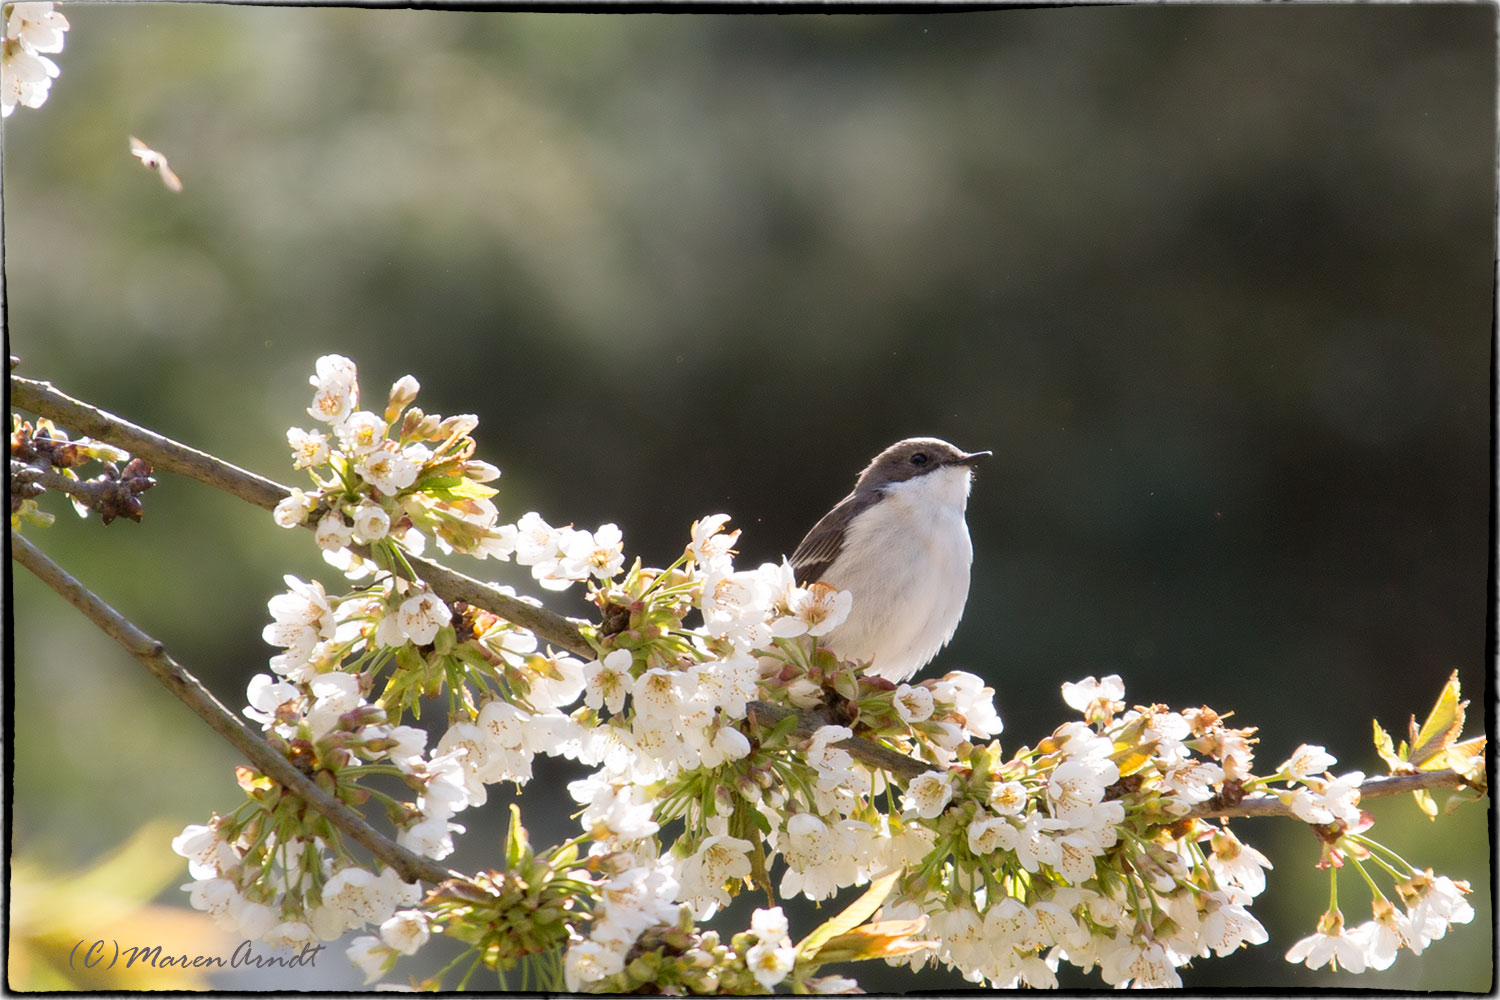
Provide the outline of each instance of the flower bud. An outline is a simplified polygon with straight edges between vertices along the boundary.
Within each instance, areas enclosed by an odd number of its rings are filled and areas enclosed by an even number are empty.
[[[378,705],[365,704],[340,715],[337,725],[338,729],[353,732],[370,725],[378,725],[386,722],[386,711]]]
[[[468,434],[478,426],[478,417],[473,414],[457,414],[443,420],[438,429],[439,433],[437,436],[446,437],[456,437]]]
[[[682,971],[682,982],[696,994],[703,995],[716,995],[719,991],[719,976],[715,970],[701,970],[692,968]]]
[[[761,788],[752,777],[746,774],[741,774],[736,777],[736,789],[741,798],[753,803],[760,803],[762,796]]]
[[[488,482],[500,477],[502,470],[490,463],[474,459],[469,459],[462,465],[462,474],[467,478],[477,482]]]
[[[398,380],[392,385],[388,398],[388,405],[384,415],[387,422],[393,422],[396,416],[415,399],[420,387],[418,382],[412,375],[408,374]]]
[[[626,971],[632,979],[643,984],[654,982],[661,965],[662,958],[659,953],[653,952],[639,956],[626,967]]]

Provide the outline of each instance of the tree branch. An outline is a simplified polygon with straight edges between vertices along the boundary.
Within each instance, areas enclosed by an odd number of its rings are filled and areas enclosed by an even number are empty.
[[[290,494],[289,488],[151,431],[62,393],[49,383],[11,376],[12,405],[51,419],[73,431],[120,448],[149,462],[155,470],[181,473],[269,511]],[[561,616],[506,595],[472,578],[422,558],[408,555],[408,561],[437,594],[450,603],[458,599],[494,613],[535,633],[539,638],[577,655],[593,660],[595,653],[575,624]]]
[[[1360,800],[1401,794],[1425,789],[1465,787],[1469,783],[1463,776],[1450,769],[1443,769],[1390,775],[1365,779],[1360,788]],[[1234,805],[1227,805],[1214,799],[1194,806],[1185,816],[1196,818],[1219,818],[1277,816],[1296,818],[1290,806],[1272,793],[1255,793],[1244,798]]]
[[[191,477],[270,511],[291,492],[289,488],[151,431],[62,393],[49,383],[11,375],[12,405],[49,418],[76,432],[120,448],[147,460],[158,471],[169,471]],[[591,661],[597,654],[572,620],[504,594],[482,582],[429,560],[408,555],[412,568],[448,603],[460,600],[493,613],[536,634],[541,640]],[[930,765],[857,736],[835,744],[861,762],[908,780],[931,769]],[[750,703],[757,716],[773,724],[794,713],[789,709],[759,701]],[[817,727],[815,718],[802,714],[794,735],[807,739]]]
[[[44,488],[61,492],[76,497],[86,504],[96,503],[102,494],[101,484],[90,484],[81,480],[71,479],[49,468],[12,459],[10,459],[10,475],[14,484],[34,483]]]
[[[62,393],[50,384],[10,375],[11,405],[51,419],[72,431],[115,446],[144,459],[156,469],[168,469],[216,487],[258,506],[271,509],[290,492],[287,488],[202,452],[179,443]]]
[[[403,847],[378,832],[357,813],[312,781],[225,707],[194,676],[165,653],[161,643],[151,638],[57,565],[20,534],[11,533],[12,557],[52,588],[139,661],[163,684],[211,727],[240,751],[257,769],[305,801],[356,842],[360,843],[410,882],[425,881],[434,885],[457,875],[442,866]]]

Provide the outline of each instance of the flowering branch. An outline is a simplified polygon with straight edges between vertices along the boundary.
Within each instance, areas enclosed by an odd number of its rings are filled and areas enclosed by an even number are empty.
[[[154,468],[187,476],[271,511],[292,493],[288,487],[139,426],[127,420],[63,393],[48,382],[10,375],[12,405],[51,419],[89,437],[111,444],[148,461]],[[565,651],[592,660],[598,653],[572,620],[504,593],[480,581],[435,562],[412,555],[406,555],[415,573],[449,604],[460,602],[491,612]],[[862,763],[889,771],[895,777],[911,778],[928,770],[929,765],[860,737],[849,737],[834,744]],[[800,738],[808,738],[822,723],[811,713],[799,714],[770,703],[758,701],[750,703],[757,717],[774,725],[793,714],[799,715],[792,733]],[[352,550],[366,556],[369,549],[353,544]]]
[[[1274,770],[1255,767],[1255,729],[1229,727],[1214,709],[1127,704],[1120,676],[1063,684],[1063,700],[1083,717],[1005,755],[991,687],[965,671],[898,685],[831,650],[824,639],[856,599],[823,584],[800,587],[788,563],[737,569],[727,514],[695,520],[681,555],[664,569],[626,564],[619,526],[552,527],[535,511],[504,525],[491,499],[500,470],[475,457],[474,415],[430,415],[413,405],[419,384],[407,375],[392,386],[383,407],[363,408],[354,362],[334,354],[317,360],[310,416],[324,427],[288,429],[292,466],[309,474],[309,489],[285,489],[27,380],[15,380],[18,403],[102,439],[164,469],[184,472],[271,509],[276,525],[310,528],[324,559],[352,584],[336,593],[289,575],[262,636],[280,650],[248,684],[246,716],[261,724],[279,761],[238,774],[247,802],[172,841],[193,874],[190,902],[248,938],[291,946],[374,926],[346,952],[373,983],[438,932],[471,945],[461,988],[482,964],[500,977],[522,962],[551,988],[619,993],[849,992],[854,980],[815,975],[823,964],[868,960],[947,964],[976,984],[1054,986],[1063,960],[1116,986],[1180,986],[1179,966],[1269,940],[1250,910],[1271,862],[1230,830],[1226,816],[1284,815],[1308,825],[1322,844],[1319,867],[1331,872],[1330,900],[1315,932],[1285,954],[1313,968],[1382,969],[1473,918],[1469,886],[1416,866],[1373,838],[1360,797],[1412,792],[1424,813],[1438,814],[1429,788],[1457,787],[1448,807],[1486,794],[1483,736],[1461,740],[1465,706],[1455,672],[1425,722],[1399,743],[1376,724],[1375,745],[1392,778],[1330,772],[1335,756],[1305,743]],[[501,869],[448,878],[424,898],[393,861],[378,875],[349,854],[327,819],[277,785],[286,766],[342,804],[383,808],[402,846],[436,862],[454,852],[455,816],[486,803],[490,785],[528,783],[537,754],[573,759],[592,773],[567,785],[582,832],[546,851],[533,851],[515,806]],[[848,909],[795,945],[780,906],[755,911],[748,931],[723,939],[698,925],[747,886],[822,901],[851,886],[870,886]],[[539,586],[557,592],[584,583],[600,623],[574,621],[421,558],[428,547],[526,565]],[[1340,869],[1370,891],[1370,920],[1347,926],[1338,895]],[[403,722],[446,698],[447,728],[430,750],[428,732]],[[175,667],[142,635],[133,651]],[[393,778],[415,795],[387,794]]]
[[[379,833],[360,816],[297,769],[288,758],[272,749],[214,697],[194,676],[165,653],[163,645],[140,630],[19,534],[11,533],[13,559],[37,576],[137,659],[168,689],[245,756],[257,768],[316,809],[337,827],[410,881],[420,880],[436,884],[453,877],[453,872],[400,846]]]

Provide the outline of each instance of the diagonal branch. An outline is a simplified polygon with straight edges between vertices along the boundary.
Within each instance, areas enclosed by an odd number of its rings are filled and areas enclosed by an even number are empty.
[[[273,749],[214,697],[194,676],[165,653],[161,643],[148,636],[56,564],[20,534],[11,533],[12,558],[40,578],[139,661],[177,697],[241,752],[257,769],[305,801],[356,842],[360,843],[410,882],[423,881],[435,884],[456,876],[442,866],[399,845],[375,830],[358,814],[307,777],[284,756]]]
[[[12,405],[51,419],[71,430],[122,449],[149,462],[157,470],[185,475],[270,511],[291,492],[289,488],[159,434],[61,392],[49,383],[10,375]],[[408,555],[412,568],[448,603],[460,600],[493,613],[528,630],[558,648],[592,661],[598,655],[574,622],[558,614],[511,597],[478,580],[431,561]],[[930,769],[927,764],[857,736],[835,744],[862,763],[908,780]],[[772,724],[793,713],[788,709],[765,702],[752,702],[758,717]],[[793,735],[807,739],[817,727],[817,719],[804,715]]]
[[[174,471],[226,491],[258,506],[271,509],[290,492],[286,487],[163,436],[60,392],[49,383],[10,375],[11,405],[51,419],[72,431],[115,446],[144,459],[154,467]]]
[[[12,405],[51,419],[73,431],[120,448],[149,462],[155,469],[178,473],[222,490],[269,511],[290,494],[289,488],[130,422],[59,391],[49,383],[12,376],[10,380]],[[553,645],[589,659],[596,655],[575,624],[561,616],[506,595],[477,580],[424,559],[408,555],[408,562],[447,602],[461,600],[494,613],[529,630]]]

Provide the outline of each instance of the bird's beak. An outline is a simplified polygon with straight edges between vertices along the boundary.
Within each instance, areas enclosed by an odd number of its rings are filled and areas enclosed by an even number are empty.
[[[967,453],[958,458],[952,460],[950,464],[967,466],[971,468],[975,466],[982,460],[992,456],[994,452],[986,450],[973,453]]]

